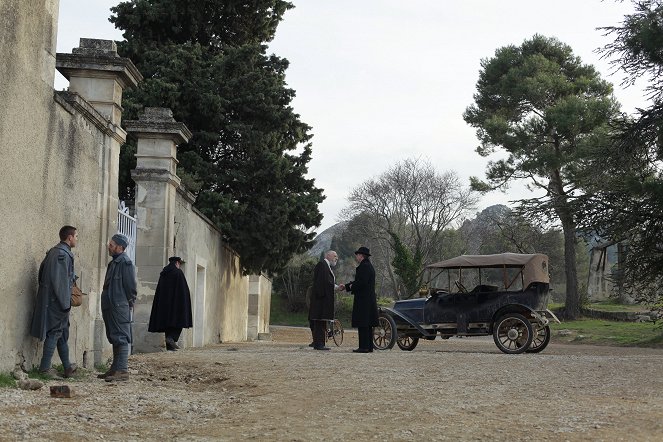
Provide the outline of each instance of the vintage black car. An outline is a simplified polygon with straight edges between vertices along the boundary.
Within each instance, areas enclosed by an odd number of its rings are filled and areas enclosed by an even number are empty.
[[[549,344],[551,334],[549,321],[560,321],[547,309],[549,290],[548,256],[541,254],[526,254],[505,253],[492,255],[465,255],[426,266],[428,284],[421,292],[422,297],[397,301],[392,308],[379,308],[379,326],[374,329],[374,348],[382,350],[391,349],[396,343],[401,350],[412,351],[421,338],[432,340],[439,335],[443,340],[455,336],[472,336],[493,335],[496,346],[504,353],[540,352]]]

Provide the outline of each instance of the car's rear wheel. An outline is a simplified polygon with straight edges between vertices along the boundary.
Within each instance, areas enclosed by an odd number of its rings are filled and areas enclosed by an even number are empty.
[[[523,315],[516,313],[508,313],[500,318],[495,324],[493,332],[494,341],[497,347],[503,352],[509,354],[518,354],[524,352],[530,347],[533,337],[533,331],[531,323]]]
[[[397,340],[397,333],[395,321],[392,317],[386,314],[378,316],[378,326],[373,328],[373,344],[375,349],[382,350],[387,350],[392,348]]]
[[[533,339],[530,347],[526,350],[527,352],[536,353],[540,352],[546,348],[550,341],[551,337],[551,331],[549,325],[541,326],[537,324],[534,326]]]
[[[397,340],[397,344],[400,349],[406,351],[412,351],[417,346],[419,339],[418,337],[413,337],[405,335],[401,335]]]

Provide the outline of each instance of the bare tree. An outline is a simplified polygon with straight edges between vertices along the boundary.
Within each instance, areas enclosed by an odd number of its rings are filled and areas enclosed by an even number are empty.
[[[397,252],[395,238],[405,245],[412,257],[419,257],[412,262],[428,263],[440,254],[437,249],[442,231],[460,221],[469,210],[473,210],[476,203],[476,199],[469,188],[462,185],[456,173],[452,171],[440,173],[427,161],[418,158],[405,160],[396,164],[380,175],[363,183],[351,191],[348,207],[342,213],[347,219],[363,214],[364,221],[363,226],[368,239],[385,251],[390,252],[386,265],[389,276],[397,292],[396,297],[411,295],[413,287],[404,284],[398,268],[393,268],[392,264]]]

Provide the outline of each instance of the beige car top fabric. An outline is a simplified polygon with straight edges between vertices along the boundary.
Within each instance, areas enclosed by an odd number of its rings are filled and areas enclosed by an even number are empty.
[[[475,268],[522,268],[525,288],[530,282],[540,282],[549,283],[548,262],[548,257],[543,254],[531,254],[501,253],[503,254],[481,255],[463,255],[450,259],[428,265],[427,268],[450,269]]]

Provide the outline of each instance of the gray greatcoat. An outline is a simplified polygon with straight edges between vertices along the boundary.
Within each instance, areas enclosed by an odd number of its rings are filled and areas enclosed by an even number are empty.
[[[137,284],[135,267],[126,252],[114,257],[108,265],[105,277],[101,299],[102,316],[105,324],[106,335],[111,345],[125,345],[131,343],[131,311],[137,295]]]
[[[61,242],[49,250],[40,266],[38,275],[39,285],[30,333],[41,341],[45,339],[48,332],[66,330],[69,326],[69,313],[71,306],[71,291],[75,279],[74,270],[74,256],[68,244]]]

